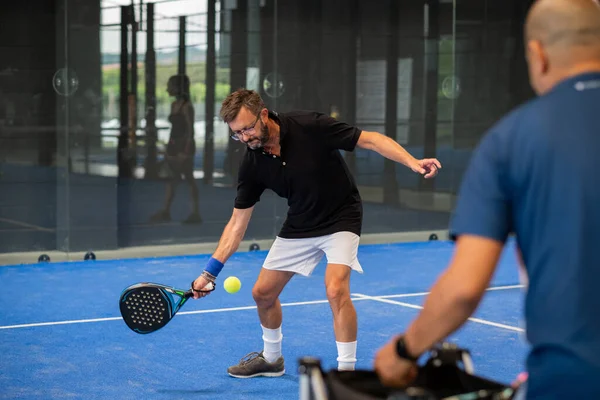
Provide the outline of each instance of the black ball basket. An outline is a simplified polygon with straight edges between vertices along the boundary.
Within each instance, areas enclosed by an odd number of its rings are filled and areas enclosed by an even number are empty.
[[[450,344],[443,344],[438,348],[434,349],[425,365],[421,366],[416,380],[408,387],[402,390],[387,387],[381,384],[377,375],[374,371],[363,370],[351,371],[342,371],[332,370],[325,373],[321,371],[319,361],[315,359],[300,359],[300,371],[305,377],[305,387],[301,387],[301,400],[425,400],[456,400],[460,399],[495,400],[502,400],[513,399],[514,391],[510,386],[481,377],[475,375],[461,368],[461,364],[468,370],[472,369],[469,353]],[[323,386],[319,391],[319,385]]]

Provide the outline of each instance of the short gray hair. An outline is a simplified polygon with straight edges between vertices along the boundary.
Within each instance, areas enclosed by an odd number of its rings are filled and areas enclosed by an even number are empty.
[[[238,89],[237,91],[233,92],[226,97],[222,103],[220,114],[221,119],[226,123],[230,123],[236,118],[240,111],[242,106],[246,107],[253,115],[258,116],[259,114],[265,106],[265,105],[261,97],[256,91],[245,89]]]

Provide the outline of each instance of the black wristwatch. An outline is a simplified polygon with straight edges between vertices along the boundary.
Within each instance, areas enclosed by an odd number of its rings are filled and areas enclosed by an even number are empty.
[[[412,362],[416,362],[419,358],[414,356],[410,355],[406,347],[406,342],[405,344],[404,336],[401,336],[397,339],[396,344],[396,352],[399,357],[403,359],[408,360]]]

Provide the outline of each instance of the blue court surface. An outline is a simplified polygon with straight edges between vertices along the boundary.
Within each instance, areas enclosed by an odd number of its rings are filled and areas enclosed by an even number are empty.
[[[298,399],[297,358],[308,355],[320,358],[325,369],[335,368],[337,356],[330,309],[325,297],[324,260],[311,277],[294,277],[280,297],[283,307],[283,351],[286,362],[286,374],[279,378],[234,379],[227,375],[226,368],[250,352],[262,350],[261,330],[251,292],[266,251],[234,254],[220,275],[219,284],[228,276],[235,275],[242,280],[242,289],[237,294],[228,294],[220,287],[205,299],[188,301],[171,322],[161,330],[147,335],[139,335],[129,330],[120,317],[117,301],[122,290],[133,283],[151,281],[186,289],[202,270],[210,255],[182,257],[58,263],[0,267],[0,399],[39,399],[70,398],[102,399]],[[365,272],[352,277],[352,293],[359,320],[358,355],[357,369],[371,369],[374,354],[391,336],[404,330],[418,312],[428,290],[450,260],[454,244],[436,240],[432,242],[360,246],[359,257]],[[522,369],[527,348],[521,327],[523,290],[519,285],[513,243],[508,243],[500,267],[474,318],[449,339],[470,349],[477,374],[503,382],[511,382]]]

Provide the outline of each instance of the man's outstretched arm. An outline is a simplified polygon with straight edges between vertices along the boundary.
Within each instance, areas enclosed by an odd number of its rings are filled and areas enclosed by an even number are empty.
[[[389,137],[377,132],[362,131],[357,143],[358,147],[374,151],[391,160],[403,164],[415,172],[424,175],[425,178],[430,178],[437,175],[438,170],[442,168],[441,164],[436,158],[424,159],[419,160],[414,157],[398,143]]]

